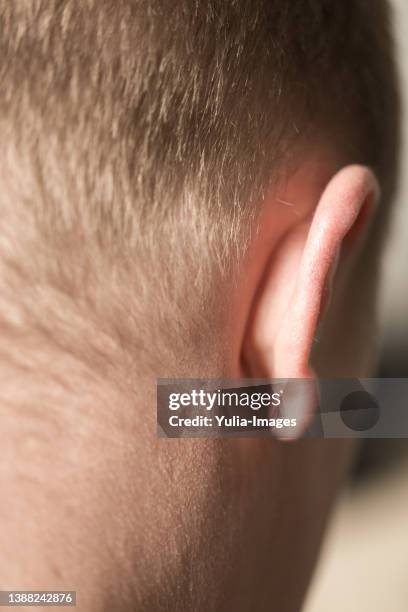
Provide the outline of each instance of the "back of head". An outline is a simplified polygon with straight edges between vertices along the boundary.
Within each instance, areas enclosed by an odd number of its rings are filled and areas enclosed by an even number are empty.
[[[281,446],[269,439],[160,441],[155,437],[153,377],[310,376],[309,358],[312,347],[322,347],[318,372],[354,376],[367,372],[378,259],[396,180],[399,119],[397,84],[386,0],[139,0],[0,0],[0,404],[2,411],[3,492],[1,546],[11,558],[0,566],[4,582],[31,588],[76,585],[83,610],[270,610],[272,601],[281,612],[298,609],[315,560],[327,511],[349,459],[347,441],[308,440]],[[316,339],[332,273],[339,259],[348,281],[339,290],[321,342]],[[379,182],[383,196],[361,252],[350,246],[373,210]]]
[[[0,3],[2,87],[0,97],[2,176],[2,208],[29,221],[19,226],[17,241],[30,251],[30,222],[41,239],[41,274],[27,268],[27,277],[40,276],[59,290],[87,296],[94,310],[106,310],[108,293],[111,312],[102,314],[112,322],[110,333],[125,337],[139,351],[142,363],[161,362],[155,369],[165,374],[176,353],[207,361],[208,344],[219,369],[228,307],[228,288],[239,268],[261,205],[273,185],[302,162],[311,146],[323,142],[339,160],[370,165],[380,178],[384,196],[382,208],[386,208],[395,179],[398,109],[387,5],[382,0],[333,2],[322,0],[288,2],[264,0],[151,2],[124,0],[44,2],[35,0],[27,3]],[[194,368],[189,373],[207,370],[203,363]],[[126,318],[126,330],[117,329]]]

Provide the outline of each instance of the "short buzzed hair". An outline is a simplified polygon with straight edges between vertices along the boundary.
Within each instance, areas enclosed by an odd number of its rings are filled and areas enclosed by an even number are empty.
[[[13,185],[14,200],[37,228],[43,238],[45,266],[51,266],[47,244],[59,254],[54,257],[54,282],[82,272],[106,278],[106,267],[128,270],[137,287],[134,308],[154,316],[156,304],[171,304],[171,319],[185,317],[186,290],[193,282],[196,296],[187,298],[191,312],[189,332],[200,338],[215,303],[210,286],[229,273],[245,247],[259,204],[278,174],[296,161],[293,152],[314,141],[333,143],[345,161],[368,164],[378,174],[386,203],[394,188],[397,161],[399,109],[388,6],[384,0],[138,0],[33,0],[22,2],[0,0],[0,94],[1,152],[9,161],[7,181]],[[183,323],[176,334],[169,331],[162,308],[155,324],[162,327],[162,342],[171,345],[175,336],[183,333]],[[29,177],[29,189],[20,186]]]

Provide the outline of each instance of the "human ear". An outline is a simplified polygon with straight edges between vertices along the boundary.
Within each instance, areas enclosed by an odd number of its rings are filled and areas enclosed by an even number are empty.
[[[242,356],[243,375],[260,378],[314,378],[315,374],[310,365],[310,357],[319,322],[330,298],[329,294],[337,266],[341,265],[355,253],[365,234],[379,195],[378,183],[372,171],[367,167],[352,165],[339,170],[328,182],[317,205],[309,215],[292,224],[278,243],[271,249],[271,253],[254,295],[251,312],[244,336]]]

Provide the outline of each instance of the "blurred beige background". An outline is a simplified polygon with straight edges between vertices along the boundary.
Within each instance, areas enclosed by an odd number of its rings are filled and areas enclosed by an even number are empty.
[[[319,566],[305,608],[305,612],[408,612],[408,531],[407,527],[408,511],[408,459],[404,460],[386,475],[382,474],[354,490],[352,489],[345,494],[336,510],[324,547]]]
[[[391,441],[372,444],[368,449],[372,460],[376,453],[385,467],[372,471],[370,476],[358,481],[345,492],[334,514],[314,581],[311,588],[304,612],[408,612],[408,441]],[[404,171],[408,166],[408,119],[406,115],[404,122],[402,172],[397,207],[384,264],[384,281],[381,306],[381,317],[384,336],[384,349],[382,375],[393,376],[408,376],[408,174]],[[395,15],[394,19],[405,110],[408,105],[408,0],[393,0]],[[389,461],[391,454],[394,461]]]
[[[402,81],[402,88],[404,112],[403,155],[401,171],[400,186],[396,212],[385,261],[385,281],[383,289],[382,310],[383,322],[385,326],[385,331],[395,339],[396,333],[402,333],[407,340],[408,330],[407,320],[408,310],[408,176],[405,171],[408,163],[408,123],[407,119],[408,101],[408,0],[391,0],[394,10],[394,22],[400,73]]]

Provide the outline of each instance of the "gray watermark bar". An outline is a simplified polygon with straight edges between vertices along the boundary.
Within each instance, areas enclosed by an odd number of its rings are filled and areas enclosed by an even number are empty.
[[[324,438],[408,438],[408,378],[345,378],[339,379],[283,379],[263,380],[159,379],[157,383],[157,430],[159,436],[172,438],[189,437],[245,437],[268,436],[279,438],[315,437]]]
[[[0,591],[0,606],[14,607],[45,606],[60,606],[58,607],[76,606],[76,591]]]

